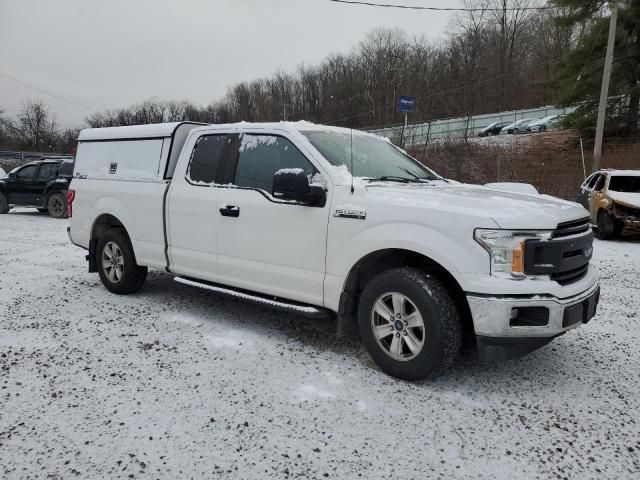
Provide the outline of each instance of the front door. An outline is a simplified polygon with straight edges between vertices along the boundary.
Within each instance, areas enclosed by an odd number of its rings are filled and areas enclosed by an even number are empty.
[[[593,224],[597,224],[598,218],[597,218],[600,206],[605,198],[605,194],[604,194],[607,177],[605,174],[600,174],[597,179],[594,186],[590,196],[590,206],[591,220]]]
[[[35,197],[33,190],[33,186],[39,165],[28,165],[16,171],[15,175],[10,182],[7,182],[7,188],[9,196],[9,202],[18,205],[32,205],[36,204]]]
[[[218,250],[217,276],[222,283],[262,293],[318,305],[323,305],[323,287],[325,267],[326,243],[329,210],[328,205],[324,207],[314,207],[278,200],[271,196],[273,177],[276,171],[286,168],[302,168],[310,177],[318,171],[301,151],[288,139],[278,134],[255,133],[244,133],[239,142],[239,146],[230,159],[231,185],[219,189],[217,246]]]
[[[579,190],[576,201],[583,206],[586,210],[590,210],[590,204],[589,206],[591,189],[593,188],[593,184],[598,174],[593,174],[584,181]]]

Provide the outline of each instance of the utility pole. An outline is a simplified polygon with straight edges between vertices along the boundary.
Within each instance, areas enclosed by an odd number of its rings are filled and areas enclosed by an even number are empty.
[[[599,171],[602,155],[602,146],[604,126],[605,121],[608,96],[609,85],[611,73],[614,48],[617,17],[617,5],[614,0],[611,4],[611,11],[608,40],[601,89],[596,129],[596,133],[593,157],[592,171]]]

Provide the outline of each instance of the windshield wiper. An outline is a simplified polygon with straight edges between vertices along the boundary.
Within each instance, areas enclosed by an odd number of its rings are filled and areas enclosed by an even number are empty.
[[[423,183],[431,180],[424,178],[409,178],[398,176],[386,175],[382,176],[373,178],[367,178],[366,180],[370,182],[377,181],[391,181],[405,183]]]

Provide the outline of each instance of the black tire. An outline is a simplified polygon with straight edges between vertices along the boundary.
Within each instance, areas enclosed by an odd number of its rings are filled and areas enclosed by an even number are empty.
[[[541,125],[540,128],[540,132],[545,132],[547,129],[548,128],[544,125]]]
[[[361,338],[372,358],[383,371],[398,378],[411,381],[437,376],[450,367],[459,353],[462,341],[462,321],[455,302],[449,292],[437,278],[420,270],[404,267],[382,272],[369,281],[360,297],[358,315]],[[409,300],[409,304],[420,314],[424,326],[421,338],[423,344],[418,354],[401,342],[400,354],[415,355],[402,361],[392,357],[388,350],[392,349],[394,338],[404,339],[395,320],[388,323],[393,333],[381,339],[374,334],[374,327],[388,327],[377,323],[383,317],[373,312],[376,305],[388,295],[398,295]],[[421,337],[417,333],[413,339]],[[383,347],[385,343],[389,344],[388,348]],[[409,329],[406,322],[404,329]]]
[[[599,211],[597,219],[597,228],[595,233],[597,238],[601,240],[606,240],[611,239],[620,233],[620,229],[621,230],[617,224],[616,219],[605,211]]]
[[[519,129],[513,129],[512,133],[515,135],[519,134],[520,133]]]
[[[0,214],[5,214],[9,212],[10,208],[6,195],[0,192]]]
[[[123,229],[111,229],[101,236],[98,240],[96,252],[96,263],[100,278],[105,287],[111,292],[117,294],[129,294],[137,292],[143,285],[147,276],[147,267],[142,267],[137,264],[134,252],[130,240]],[[116,268],[112,265],[111,269],[104,265],[110,257],[105,251],[105,247],[113,253],[113,245],[117,246],[120,255],[115,256],[122,259],[121,270]],[[112,273],[113,270],[118,270],[119,274]]]
[[[61,192],[51,193],[47,198],[47,210],[52,217],[57,218],[66,218],[67,214],[66,209],[66,199]]]

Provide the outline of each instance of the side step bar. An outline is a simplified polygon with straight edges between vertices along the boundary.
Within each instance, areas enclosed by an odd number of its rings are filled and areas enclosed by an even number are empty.
[[[219,285],[201,280],[196,280],[177,276],[173,279],[179,283],[186,285],[205,289],[260,305],[270,307],[275,309],[294,313],[313,318],[325,318],[331,316],[331,313],[327,310],[309,305],[300,303],[293,302],[276,297],[262,296],[255,293],[229,287]]]

